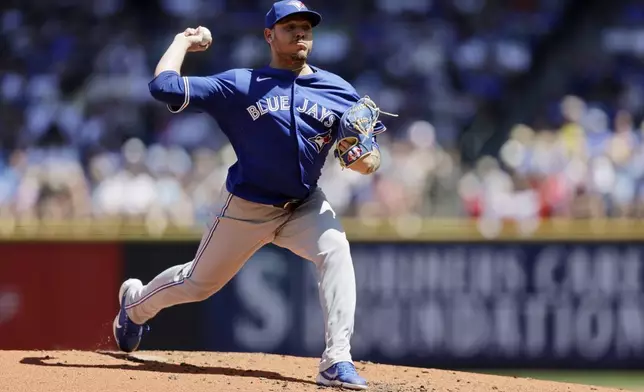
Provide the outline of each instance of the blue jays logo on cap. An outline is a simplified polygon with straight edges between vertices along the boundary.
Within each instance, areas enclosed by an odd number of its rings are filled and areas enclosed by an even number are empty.
[[[297,10],[305,10],[307,9],[305,5],[300,1],[288,1],[288,3],[287,4],[295,7],[299,9]]]
[[[270,29],[277,23],[284,18],[291,15],[298,14],[303,16],[309,19],[313,27],[317,26],[321,21],[321,15],[314,11],[309,10],[307,6],[303,2],[296,0],[284,0],[273,3],[273,5],[266,15],[265,22],[265,27]]]

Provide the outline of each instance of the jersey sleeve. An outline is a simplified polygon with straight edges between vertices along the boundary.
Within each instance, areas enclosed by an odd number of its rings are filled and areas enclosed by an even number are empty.
[[[221,105],[235,94],[235,76],[232,70],[209,76],[182,76],[173,71],[165,71],[161,73],[149,83],[149,89],[152,96],[157,100],[164,103],[172,113],[178,113],[185,110],[201,112],[206,111],[213,106]]]

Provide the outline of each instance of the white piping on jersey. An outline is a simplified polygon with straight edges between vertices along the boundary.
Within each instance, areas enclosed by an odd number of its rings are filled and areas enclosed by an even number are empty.
[[[184,101],[180,108],[176,110],[172,110],[171,106],[167,105],[168,110],[173,113],[178,113],[182,111],[189,105],[190,99],[190,86],[188,81],[188,77],[184,76],[182,78],[184,85]]]

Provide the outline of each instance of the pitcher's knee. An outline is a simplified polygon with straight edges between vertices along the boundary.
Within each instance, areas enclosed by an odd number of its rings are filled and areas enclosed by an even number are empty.
[[[345,234],[345,233],[335,230],[329,230],[322,235],[318,241],[319,251],[318,257],[320,262],[327,264],[330,263],[351,263],[350,252],[350,246]]]
[[[184,284],[189,292],[191,297],[193,301],[202,301],[207,299],[222,288],[220,285],[213,284],[202,282],[198,282],[191,278],[187,278]]]

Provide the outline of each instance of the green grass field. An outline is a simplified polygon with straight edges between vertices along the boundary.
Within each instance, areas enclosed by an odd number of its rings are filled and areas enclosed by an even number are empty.
[[[644,370],[640,371],[611,371],[605,370],[572,371],[542,370],[475,370],[474,373],[497,374],[495,375],[525,377],[537,379],[576,383],[625,389],[626,391],[644,392]]]

